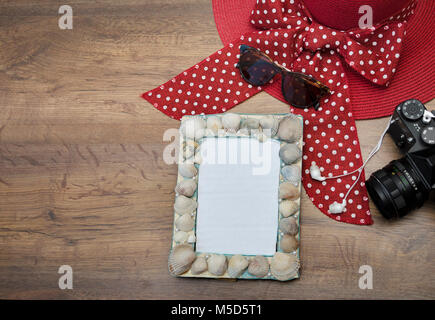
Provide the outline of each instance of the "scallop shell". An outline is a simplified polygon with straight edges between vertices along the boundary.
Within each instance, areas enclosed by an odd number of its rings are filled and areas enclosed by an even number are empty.
[[[199,140],[203,138],[205,135],[206,129],[198,129],[195,133],[195,140]]]
[[[237,132],[238,128],[239,130],[241,118],[240,115],[233,113],[227,113],[223,115],[221,120],[224,128],[230,131]]]
[[[184,214],[178,218],[177,219],[175,222],[176,229],[187,232],[192,230],[194,226],[194,221],[190,215],[191,214]]]
[[[224,274],[227,268],[227,259],[225,255],[212,254],[207,261],[208,267],[208,271],[212,274],[218,276],[220,276]]]
[[[286,180],[296,186],[298,186],[300,181],[301,181],[301,171],[299,166],[294,164],[292,165],[288,165],[284,166],[281,170],[281,173],[285,180]]]
[[[175,192],[179,194],[187,197],[192,197],[195,192],[197,188],[197,183],[192,179],[186,179],[177,184],[176,189],[175,187]]]
[[[194,251],[191,245],[181,244],[172,249],[168,261],[168,268],[170,273],[174,275],[180,275],[188,271],[194,260],[196,256]]]
[[[279,205],[279,211],[284,217],[288,217],[294,214],[299,210],[299,206],[297,202],[289,200],[283,200]]]
[[[276,252],[274,256],[271,261],[270,268],[272,274],[277,280],[284,281],[288,280],[297,276],[297,273],[299,269],[299,262],[298,258],[294,255],[280,252]]]
[[[296,219],[293,217],[288,217],[286,218],[282,218],[279,222],[279,227],[281,231],[285,234],[295,235],[299,232],[299,228]]]
[[[258,139],[259,142],[265,142],[270,137],[269,135],[264,133],[265,132],[258,132],[254,134],[254,137]]]
[[[294,200],[298,199],[300,195],[300,189],[290,182],[284,182],[280,184],[279,189],[279,196],[281,199],[285,199]]]
[[[175,200],[174,207],[175,211],[179,214],[189,214],[193,212],[196,208],[197,207],[197,203],[194,199],[190,198],[187,197],[183,195],[179,195]]]
[[[176,242],[183,243],[187,241],[188,237],[188,233],[184,231],[179,231],[175,233],[174,236],[173,240]]]
[[[195,243],[196,241],[196,236],[193,234],[192,234],[188,236],[187,242],[190,243]]]
[[[274,116],[268,116],[266,117],[262,117],[260,120],[260,125],[265,133],[266,132],[269,130],[270,130],[270,136],[275,136],[278,130],[279,124],[278,118],[277,120]]]
[[[195,154],[194,159],[194,163],[201,164],[202,162],[202,156],[199,152]]]
[[[186,120],[181,123],[180,129],[182,136],[183,136],[189,139],[193,139],[198,140],[202,138],[205,134],[206,122],[202,119],[198,117],[194,117]]]
[[[280,122],[277,134],[280,139],[286,141],[290,142],[294,142],[300,139],[301,138],[302,130],[302,126],[301,122],[297,117],[289,116],[284,118],[280,121]]]
[[[234,255],[229,259],[228,266],[228,275],[232,278],[237,278],[241,276],[249,265],[249,261],[244,257],[241,255]]]
[[[247,118],[242,124],[241,128],[246,128],[250,134],[254,131],[258,131],[259,129],[259,120],[255,118]]]
[[[205,128],[205,136],[209,137],[213,137],[220,134],[218,133],[222,131],[224,130],[222,129],[223,130],[219,129],[217,134],[215,134],[215,132],[211,129],[207,128],[206,130]]]
[[[193,146],[187,145],[185,146],[184,147],[182,151],[183,153],[183,159],[188,159],[195,155],[195,148]]]
[[[199,146],[199,145],[196,141],[192,140],[187,140],[183,142],[183,147],[182,151],[183,159],[188,159],[194,156],[197,151],[197,149]],[[193,163],[191,160],[190,162],[186,162],[189,163]]]
[[[195,176],[197,174],[197,170],[193,163],[183,163],[178,165],[178,171],[180,175],[187,178],[191,178]]]
[[[249,136],[250,134],[249,130],[247,129],[249,128],[242,128],[237,131],[237,136]]]
[[[280,242],[280,247],[282,251],[287,253],[295,251],[298,247],[298,241],[295,236],[290,235],[288,234],[284,234]]]
[[[217,135],[219,130],[223,128],[222,126],[222,122],[220,118],[221,117],[215,116],[210,116],[212,117],[208,117],[206,122],[207,128],[208,129],[212,131],[214,135]]]
[[[207,264],[207,260],[202,256],[200,256],[196,258],[196,259],[193,263],[190,270],[193,275],[197,275],[202,273],[207,270],[208,266]]]
[[[186,146],[190,146],[196,149],[197,148],[200,146],[198,142],[190,139],[186,140],[184,142],[185,147]]]
[[[296,161],[301,158],[302,154],[302,152],[300,148],[295,144],[285,144],[280,148],[279,155],[280,157],[283,162],[287,164],[290,164]]]
[[[268,274],[269,270],[269,263],[266,257],[259,255],[258,255],[251,259],[248,269],[248,271],[250,274],[259,278],[263,278],[264,277]]]

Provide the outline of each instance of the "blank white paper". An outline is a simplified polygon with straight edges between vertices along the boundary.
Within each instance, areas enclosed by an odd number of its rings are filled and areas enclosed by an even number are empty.
[[[200,147],[203,160],[199,168],[198,193],[198,203],[196,229],[196,251],[210,253],[256,255],[273,255],[276,251],[276,247],[278,223],[278,195],[280,166],[279,151],[280,145],[278,141],[270,139],[263,143],[254,138],[205,138]]]

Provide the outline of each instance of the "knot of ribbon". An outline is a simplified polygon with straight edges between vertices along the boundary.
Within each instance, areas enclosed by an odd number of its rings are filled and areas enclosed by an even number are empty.
[[[392,79],[399,59],[406,26],[404,19],[414,7],[415,2],[403,10],[402,15],[395,16],[368,29],[358,29],[345,31],[335,30],[317,23],[312,17],[301,1],[295,0],[284,1],[272,0],[260,0],[251,13],[251,23],[258,31],[248,33],[235,40],[202,61],[154,89],[143,94],[144,98],[160,111],[175,119],[180,119],[183,115],[220,113],[225,112],[241,102],[261,91],[263,87],[254,87],[243,80],[236,66],[240,55],[240,45],[245,44],[257,48],[268,55],[276,62],[293,71],[305,73],[319,80],[330,88],[330,95],[323,98],[319,110],[290,108],[291,112],[304,116],[304,141],[302,179],[304,187],[311,201],[326,215],[338,221],[356,224],[373,224],[364,179],[364,171],[360,176],[356,170],[363,164],[356,128],[352,113],[346,69],[350,68],[376,85],[388,86]],[[340,178],[321,182],[313,180],[308,171],[312,164],[317,165],[324,176],[346,175]],[[334,201],[340,202],[347,196],[347,205],[344,212],[337,215],[329,212],[328,207]],[[280,74],[267,85],[281,87]]]

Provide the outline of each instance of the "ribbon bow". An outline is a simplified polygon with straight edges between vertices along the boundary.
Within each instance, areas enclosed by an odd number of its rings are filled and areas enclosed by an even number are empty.
[[[254,87],[243,80],[236,66],[240,55],[239,48],[242,43],[257,48],[269,55],[274,61],[292,70],[313,76],[331,88],[331,94],[322,100],[319,110],[290,108],[291,112],[301,114],[304,118],[303,185],[312,202],[326,215],[338,221],[356,224],[372,224],[367,193],[364,182],[364,171],[358,180],[358,172],[338,179],[333,179],[320,182],[312,179],[308,171],[312,164],[317,165],[325,177],[341,175],[354,171],[363,164],[349,96],[349,88],[345,70],[348,66],[368,80],[378,85],[388,86],[392,78],[399,59],[406,23],[400,20],[402,16],[394,17],[370,29],[342,31],[332,29],[315,22],[302,3],[297,0],[284,1],[270,0],[258,1],[251,14],[251,22],[259,31],[246,34],[164,84],[143,94],[143,98],[149,101],[156,108],[170,117],[178,119],[187,114],[208,114],[225,112],[263,89],[262,87]],[[341,202],[349,189],[356,182],[355,186],[347,198],[347,205],[344,212],[338,215],[328,212],[329,204],[335,201]],[[281,90],[280,74],[269,85]],[[404,10],[403,17],[416,6],[412,5]]]

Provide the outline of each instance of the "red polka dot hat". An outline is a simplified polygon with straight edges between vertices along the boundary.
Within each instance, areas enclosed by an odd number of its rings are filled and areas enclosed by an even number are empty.
[[[379,85],[368,79],[347,66],[345,72],[349,82],[352,111],[355,119],[366,119],[386,116],[391,114],[396,106],[402,101],[411,98],[416,98],[423,102],[428,102],[435,97],[434,69],[435,61],[434,41],[433,31],[435,27],[435,0],[421,0],[417,1],[403,0],[306,0],[300,1],[282,0],[258,0],[259,4],[274,3],[288,4],[299,2],[303,3],[313,20],[326,27],[339,31],[345,30],[366,47],[378,49],[385,52],[392,51],[388,60],[382,61],[381,64],[388,64],[393,56],[399,54],[399,60],[395,69],[394,78],[386,85]],[[213,0],[213,11],[218,32],[225,45],[244,34],[254,31],[261,25],[252,23],[256,15],[264,15],[264,9],[261,13],[256,6],[257,0]],[[393,30],[386,33],[385,38],[371,39],[371,37],[357,38],[360,33],[358,23],[363,14],[359,12],[359,8],[365,5],[371,6],[373,14],[373,25],[388,27],[388,21],[398,19],[404,26],[406,33],[401,37]],[[264,89],[265,91],[284,102],[280,86],[277,84]],[[266,13],[272,23],[282,15],[287,13],[270,11]],[[263,26],[268,22],[262,21]]]
[[[291,112],[302,115],[304,119],[304,139],[302,169],[302,182],[309,198],[320,211],[336,221],[362,225],[373,224],[370,210],[355,119],[373,118],[391,114],[398,102],[410,98],[416,98],[425,102],[434,97],[434,77],[433,26],[434,1],[374,0],[335,1],[295,0],[254,0],[237,1],[232,0],[213,0],[213,6],[217,27],[225,46],[200,62],[164,83],[141,95],[158,110],[172,118],[179,119],[184,115],[201,115],[225,112],[263,90],[283,101],[281,86],[281,77],[278,73],[267,85],[255,87],[244,81],[237,66],[241,53],[242,44],[261,50],[275,62],[293,71],[303,73],[313,77],[329,87],[330,93],[321,99],[319,109],[308,108],[302,109],[289,106]],[[360,29],[356,26],[361,15],[357,12],[362,5],[370,5],[373,10],[373,25],[369,28]],[[320,181],[312,179],[310,171],[314,166],[326,180]],[[333,209],[341,204],[345,207],[340,213]]]

